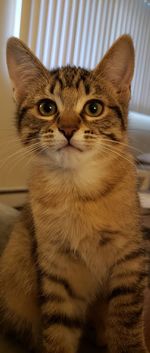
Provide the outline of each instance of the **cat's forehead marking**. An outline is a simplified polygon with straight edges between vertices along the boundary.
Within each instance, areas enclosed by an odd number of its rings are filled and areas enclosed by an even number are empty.
[[[62,84],[61,80],[56,79],[58,80],[55,81],[55,85],[53,87],[53,93],[51,89],[50,92],[52,92],[54,95],[59,96],[61,95],[62,85]]]
[[[84,86],[84,89],[87,90],[89,89],[89,85],[87,81],[88,81],[90,75],[90,71],[77,67],[66,66],[66,67],[59,68],[56,70],[51,71],[50,73],[52,80],[51,86],[50,88],[50,92],[53,93],[57,85],[62,91],[65,87],[74,87],[79,88],[80,83],[82,82]]]
[[[62,91],[61,98],[64,106],[68,109],[75,107],[77,103],[78,99],[78,93],[76,88],[72,87],[67,87]]]
[[[59,111],[63,111],[64,109],[71,110],[75,110],[79,113],[82,109],[87,100],[94,99],[94,98],[104,100],[106,103],[109,99],[109,95],[105,86],[98,78],[93,76],[91,71],[85,69],[74,67],[66,66],[68,67],[59,68],[50,72],[50,83],[46,90],[47,94],[50,94],[51,98],[55,100],[58,107]]]
[[[92,88],[91,86],[90,77],[91,75],[89,70],[83,69],[79,67],[73,67],[68,66],[60,68],[59,68],[50,72],[51,80],[49,87],[49,92],[59,104],[59,106],[61,110],[67,109],[75,109],[75,108],[80,100],[84,97],[88,96],[90,93]]]
[[[67,74],[66,77],[63,73],[65,70],[65,68],[61,69],[58,69],[55,73],[50,76],[50,81],[48,85],[45,89],[45,93],[48,97],[56,102],[59,111],[61,112],[65,110],[74,110],[79,113],[80,113],[83,107],[88,100],[93,99],[99,99],[106,104],[111,103],[112,99],[111,98],[111,92],[108,93],[103,82],[99,81],[95,78],[93,79],[92,73],[85,74],[84,71],[82,73],[82,69],[76,69],[76,76],[74,69],[71,77],[74,78],[71,86],[71,82]],[[63,70],[63,72],[60,71]]]

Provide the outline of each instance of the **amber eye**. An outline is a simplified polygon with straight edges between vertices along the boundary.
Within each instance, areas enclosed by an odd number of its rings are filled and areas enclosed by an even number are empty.
[[[38,104],[38,109],[41,115],[44,116],[49,116],[54,115],[57,111],[57,107],[55,102],[49,99],[43,99],[45,100],[41,100]]]
[[[93,99],[93,100],[88,101],[85,105],[84,108],[85,115],[86,113],[88,116],[95,117],[100,116],[98,115],[102,114],[103,109],[103,105],[101,101]]]

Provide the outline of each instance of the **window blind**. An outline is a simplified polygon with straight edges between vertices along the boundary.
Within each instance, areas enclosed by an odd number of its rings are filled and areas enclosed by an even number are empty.
[[[131,109],[135,111],[150,115],[150,71],[149,67],[150,59],[150,7],[149,1],[145,0],[16,0],[17,4],[14,28],[14,33],[29,45],[29,46],[41,60],[47,68],[51,68],[68,64],[92,68],[99,62],[103,55],[114,40],[124,33],[129,33],[133,38],[136,51],[136,65],[134,78],[132,86],[132,94]]]

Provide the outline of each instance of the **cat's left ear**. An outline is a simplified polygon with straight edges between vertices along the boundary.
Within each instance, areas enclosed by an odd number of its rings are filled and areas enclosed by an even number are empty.
[[[18,104],[23,100],[33,87],[37,87],[45,80],[47,80],[48,75],[48,71],[42,64],[39,60],[31,51],[19,38],[11,37],[7,43],[7,64],[10,78],[12,82],[13,94],[15,100]]]
[[[116,89],[117,90],[130,90],[131,81],[133,76],[134,70],[134,48],[132,40],[130,36],[128,35],[123,35],[115,42],[105,55],[102,60],[96,67],[93,71],[95,75],[105,79],[112,83]]]

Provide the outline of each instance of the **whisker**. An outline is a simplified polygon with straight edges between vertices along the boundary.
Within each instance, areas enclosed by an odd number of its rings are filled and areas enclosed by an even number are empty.
[[[117,141],[109,140],[110,139],[105,139],[106,142],[110,142],[116,144],[116,145],[120,145],[130,148],[134,149],[134,150],[139,152],[142,153],[143,153],[143,151],[139,149],[134,147],[135,146],[130,145],[130,144]]]
[[[29,165],[31,160],[34,160],[35,156],[32,155],[30,151],[28,155],[20,156],[21,157],[17,160],[15,162],[11,167],[11,171],[13,171],[13,169],[17,167],[17,166],[20,162],[24,162],[25,159],[25,161],[26,162],[22,164],[22,168],[24,168],[24,169]],[[27,161],[26,159],[27,157],[28,159]],[[34,152],[33,150],[32,152]],[[35,151],[36,153],[36,150]]]
[[[22,140],[19,138],[12,138],[11,136],[7,136],[7,140],[5,137],[5,140],[1,139],[0,141],[0,145],[9,145],[7,146],[11,147],[11,144],[17,143],[18,145],[18,143],[22,146],[24,146],[23,140]],[[33,136],[31,140],[31,137],[25,139],[28,141],[30,141],[35,140],[35,136],[34,138]]]
[[[29,149],[25,151],[26,152],[22,154],[24,155],[21,154],[21,156],[18,156],[19,158],[17,162],[18,163],[19,163],[21,159],[26,159],[29,155],[29,158],[31,154],[39,150],[38,149],[38,148],[35,147],[37,146],[31,148],[27,148]]]
[[[2,164],[0,164],[0,168],[2,168],[6,165],[4,164],[8,164],[6,163],[14,157],[18,155],[18,154],[23,152],[23,148],[20,149],[12,153],[4,160]]]
[[[133,146],[130,145],[125,143],[120,142],[110,141],[109,139],[105,139],[104,141],[112,143],[116,144],[115,145],[119,145],[124,146],[130,149],[131,148],[136,149],[134,150],[141,152],[139,153],[143,153],[143,151],[133,147]],[[145,169],[145,167],[143,163],[138,160],[138,165],[140,165],[142,169]],[[135,157],[132,153],[132,155],[134,158],[135,159],[135,163],[137,163],[137,157]],[[113,147],[114,148],[116,146],[113,146]],[[121,152],[120,149],[119,152]],[[115,148],[114,150],[116,151]],[[112,146],[111,147],[112,149]]]
[[[7,169],[7,173],[8,175],[12,172],[15,167],[16,169],[17,164],[24,161],[24,159],[28,158],[27,162],[24,164],[22,164],[22,168],[24,168],[29,164],[32,159],[34,160],[35,156],[32,154],[33,152],[40,153],[38,149],[37,149],[35,145],[34,148],[30,146],[31,147],[27,150],[26,150],[24,154],[21,153],[21,155],[17,155],[17,158],[13,164]],[[8,165],[7,166],[8,168]]]
[[[1,145],[5,144],[10,145],[10,142],[13,142],[11,143],[16,142],[18,143],[18,142],[22,144],[22,142],[21,137],[15,136],[13,135],[15,134],[10,135],[10,134],[6,136],[8,137],[4,139],[6,140],[2,140],[1,138],[0,145]],[[27,138],[25,139],[28,141],[32,140],[31,139],[30,136]]]
[[[28,146],[26,146],[26,151],[24,146],[23,146],[18,150],[10,154],[3,162],[0,166],[0,168],[3,168],[4,167],[6,163],[8,163],[9,160],[13,160],[11,159],[19,155],[20,153],[25,155],[29,153],[29,149],[30,149],[32,145]],[[40,144],[38,143],[37,143],[38,145]],[[2,160],[1,158],[0,162]],[[35,142],[34,145],[36,144]],[[28,151],[27,149],[28,147]]]
[[[40,151],[38,150],[34,150],[35,153],[36,151],[36,156],[40,155],[41,153],[42,152],[47,151],[45,150],[47,149],[42,147]],[[34,160],[35,156],[31,155],[29,159],[25,164],[26,168],[28,165],[29,164],[33,161],[31,160]]]
[[[11,147],[10,143],[16,143],[14,142],[19,143],[21,143],[21,140],[19,139],[9,137],[11,136],[6,136],[8,137],[4,139],[6,140],[2,140],[0,141],[0,145],[3,145],[1,146],[6,145],[10,147]]]
[[[111,148],[111,149],[107,146],[103,144],[100,145],[105,149],[105,150],[115,154],[115,155],[120,157],[125,160],[129,162],[127,163],[129,163],[133,166],[135,166],[135,165],[132,161],[127,158],[122,154],[115,150]]]

